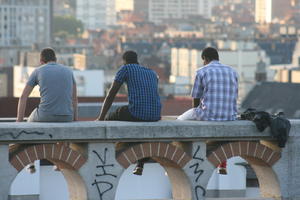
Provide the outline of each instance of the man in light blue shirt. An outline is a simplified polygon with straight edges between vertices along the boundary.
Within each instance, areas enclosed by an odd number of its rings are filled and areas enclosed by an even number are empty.
[[[194,85],[192,90],[193,104],[193,108],[192,108],[181,115],[176,119],[181,120],[189,120],[212,121],[231,121],[236,120],[237,110],[238,86],[238,75],[236,71],[232,68],[230,66],[224,65],[219,62],[219,57],[218,53],[216,49],[211,47],[206,47],[203,51],[201,56],[204,62],[204,66],[196,71],[196,75]],[[226,159],[218,167],[218,172],[221,174],[227,174],[226,169]]]
[[[46,48],[42,50],[40,57],[40,61],[42,65],[38,68],[31,74],[20,98],[18,106],[17,122],[23,121],[26,105],[27,100],[34,87],[39,84],[40,89],[39,89],[41,98],[39,106],[32,112],[28,119],[29,122],[67,122],[77,120],[77,101],[76,84],[74,79],[72,69],[56,63],[56,56],[54,50],[50,48]]]
[[[211,47],[209,47],[204,49],[202,53],[202,57],[205,66],[197,70],[194,85],[192,90],[193,104],[193,108],[187,111],[177,118],[180,120],[190,120],[213,121],[229,121],[236,120],[237,110],[238,86],[238,75],[236,71],[232,68],[230,66],[224,65],[219,62],[219,56],[217,50]]]

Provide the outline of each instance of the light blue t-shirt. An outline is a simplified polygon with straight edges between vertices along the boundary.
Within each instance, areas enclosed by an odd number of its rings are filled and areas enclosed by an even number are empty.
[[[72,70],[69,68],[54,62],[50,62],[36,69],[30,76],[28,80],[27,85],[34,87],[34,86],[39,85],[40,89],[39,88],[41,98],[38,110],[44,114],[49,115],[73,115],[72,99],[73,87],[74,79]]]

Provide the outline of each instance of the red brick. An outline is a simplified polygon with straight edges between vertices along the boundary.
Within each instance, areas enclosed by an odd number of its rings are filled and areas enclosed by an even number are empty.
[[[129,149],[128,149],[124,152],[129,160],[130,160],[131,163],[136,163],[136,161],[137,161],[135,156],[132,151],[130,147]]]
[[[73,167],[74,167],[80,158],[81,156],[82,158],[81,154],[77,153],[73,162],[69,164]]]
[[[216,156],[217,155],[221,162],[226,161],[226,158],[224,153],[222,149],[220,148],[218,148],[215,152]]]
[[[261,159],[263,152],[265,148],[265,146],[260,144],[258,144],[258,147],[256,153],[256,157]]]
[[[40,145],[35,145],[36,150],[38,155],[38,157],[41,161],[41,159],[45,159],[46,158],[45,155],[44,148],[44,144]]]
[[[45,151],[46,159],[52,159],[52,146],[54,145],[50,144],[44,144],[45,146]]]
[[[240,143],[238,142],[233,142],[235,143],[231,143],[232,148],[234,156],[240,156]]]
[[[143,143],[142,145],[145,158],[146,157],[151,157],[150,152],[150,143]]]
[[[177,148],[172,145],[169,145],[169,146],[166,156],[167,159],[172,160],[173,153],[174,153],[176,149]]]
[[[240,143],[241,151],[241,155],[247,155],[248,151],[247,153],[248,149],[247,151],[248,147],[248,142],[244,141],[241,141]]]
[[[140,144],[138,145],[136,145],[132,147],[138,159],[142,159],[143,157],[141,146]]]
[[[275,164],[281,157],[281,153],[277,152],[274,151],[274,152],[271,158],[269,159],[268,160],[268,164],[271,166]]]
[[[159,151],[159,157],[163,157],[161,158],[165,157],[165,153],[167,149],[167,147],[169,144],[168,143],[164,143],[160,142],[159,148],[160,146]]]
[[[27,148],[27,152],[31,160],[32,161],[39,160],[39,159],[36,154],[34,148],[34,146],[31,146]]]
[[[81,155],[73,167],[77,170],[84,165],[87,159],[83,156]]]
[[[125,157],[123,153],[121,153],[117,156],[117,160],[121,166],[124,166],[122,167],[126,169],[130,166],[131,162],[130,164],[127,159]]]
[[[191,159],[192,158],[185,153],[185,155],[178,164],[182,169]]]
[[[59,160],[59,159],[61,152],[61,151],[63,147],[63,145],[56,145],[58,144],[54,145],[54,150],[53,159],[55,159]]]
[[[159,143],[152,143],[151,145],[152,149],[151,147],[152,151],[152,156],[158,156],[158,151]]]
[[[248,156],[255,157],[254,155],[256,147],[257,144],[258,146],[258,143],[256,142],[250,142],[249,145],[249,149]]]
[[[71,166],[73,166],[74,161],[77,159],[77,158],[79,154],[75,151],[73,149],[68,160],[67,159],[67,163]]]
[[[25,151],[22,151],[17,154],[22,163],[26,166],[27,165],[31,163],[30,159],[29,161],[27,155],[26,156]]]
[[[13,156],[11,160],[10,161],[11,165],[12,163],[12,167],[13,165],[15,169],[16,168],[17,171],[21,171],[25,166],[22,165],[16,157],[17,156]]]
[[[216,167],[220,164],[220,161],[219,160],[214,153],[211,153],[208,157],[207,159]]]
[[[272,150],[269,148],[267,148],[262,158],[263,161],[267,162],[267,161],[271,155],[273,151],[274,150]]]
[[[63,149],[62,156],[61,157],[61,161],[66,161],[67,160],[72,149],[68,147],[64,146]]]
[[[179,159],[181,159],[181,158],[184,153],[181,149],[177,148],[178,149],[174,156],[173,161],[176,163],[178,163]]]
[[[230,144],[225,144],[224,146],[223,144],[223,149],[226,155],[227,159],[233,157],[233,155],[231,149]]]

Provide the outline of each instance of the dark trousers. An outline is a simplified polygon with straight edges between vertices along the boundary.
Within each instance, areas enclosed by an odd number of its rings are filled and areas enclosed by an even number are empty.
[[[114,111],[109,113],[105,116],[105,120],[108,121],[126,121],[141,122],[145,122],[145,120],[141,120],[131,115],[131,112],[130,114],[127,104],[126,106],[122,106],[118,108]],[[143,168],[145,162],[149,161],[151,159],[149,158],[144,158],[142,159],[137,161],[138,164],[136,165]]]
[[[142,122],[149,122],[151,121],[143,120],[139,119],[133,116],[132,115],[129,111],[127,104],[126,106],[123,106],[119,107],[114,111],[109,113],[105,116],[105,120],[108,121],[125,121]]]

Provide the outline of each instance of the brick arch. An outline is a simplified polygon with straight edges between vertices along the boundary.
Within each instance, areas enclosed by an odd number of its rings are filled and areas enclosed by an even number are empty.
[[[174,199],[192,199],[192,194],[190,182],[188,178],[183,169],[188,162],[193,158],[181,148],[170,143],[158,142],[152,142],[150,143],[143,143],[127,147],[124,151],[118,152],[116,156],[116,160],[126,169],[132,164],[136,163],[140,159],[150,157],[160,164],[164,168],[168,175],[170,182],[172,186],[172,195]]]
[[[46,159],[55,163],[59,163],[59,167],[60,166],[64,168],[68,168],[77,170],[85,163],[87,159],[86,160],[85,156],[69,147],[69,146],[61,144],[41,144],[37,145],[33,145],[26,147],[20,151],[10,153],[10,163],[19,171],[21,171],[24,167],[33,162],[36,160]]]
[[[50,161],[55,164],[59,168],[65,179],[67,183],[69,192],[69,200],[76,200],[78,199],[83,200],[87,200],[87,192],[85,184],[82,178],[78,172],[78,169],[86,162],[87,158],[81,153],[71,148],[67,145],[60,143],[56,144],[42,144],[26,146],[22,145],[18,147],[13,151],[10,152],[10,157],[9,161],[19,173],[25,166],[37,160],[45,159]]]
[[[176,146],[169,143],[158,142],[154,142],[152,143],[143,143],[131,146],[122,151],[117,154],[116,159],[125,169],[129,167],[130,165],[135,163],[140,159],[148,157],[162,158],[168,160],[168,162],[172,162],[172,163],[177,165],[181,168],[183,168],[192,158],[181,148]]]
[[[277,176],[272,167],[281,157],[281,152],[275,151],[268,147],[257,142],[245,141],[229,143],[220,146],[207,157],[210,162],[216,167],[222,162],[230,158],[235,156],[239,156],[246,160],[250,165],[256,174],[259,184],[261,196],[265,198],[281,198],[281,191],[279,182]]]
[[[274,165],[281,157],[281,153],[277,151],[275,151],[268,147],[257,142],[246,141],[243,141],[239,142],[234,142],[225,144],[220,146],[214,151],[209,154],[207,158],[212,164],[216,167],[224,161],[232,157],[239,156],[244,158],[245,157],[250,157],[262,160],[263,161],[270,166]]]

